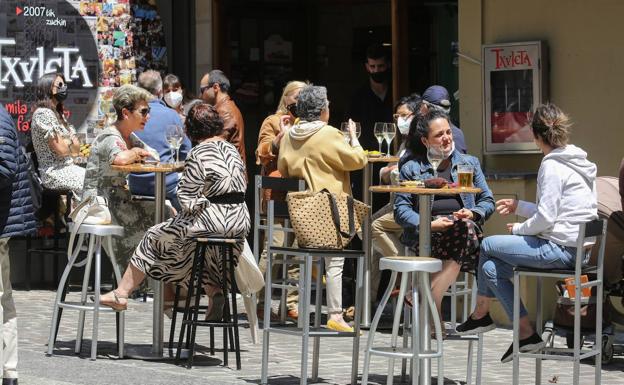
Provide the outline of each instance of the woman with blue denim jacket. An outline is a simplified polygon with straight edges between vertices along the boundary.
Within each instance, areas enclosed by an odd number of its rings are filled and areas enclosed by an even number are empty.
[[[436,171],[438,176],[447,180],[448,184],[458,182],[457,168],[460,164],[473,166],[473,185],[483,191],[477,194],[461,194],[450,196],[442,195],[433,197],[431,226],[432,236],[432,256],[443,260],[443,267],[441,272],[432,275],[432,293],[439,313],[443,295],[457,278],[460,271],[474,271],[478,261],[480,241],[482,237],[481,225],[494,212],[494,200],[477,158],[456,151],[454,143],[448,115],[440,110],[433,110],[413,120],[410,131],[414,133],[411,141],[409,158],[401,160],[400,180],[425,180],[434,177],[433,167],[427,156],[427,147],[436,146],[446,155]],[[396,194],[394,206],[395,221],[404,228],[402,242],[412,248],[418,248],[419,214],[418,196],[410,194]]]

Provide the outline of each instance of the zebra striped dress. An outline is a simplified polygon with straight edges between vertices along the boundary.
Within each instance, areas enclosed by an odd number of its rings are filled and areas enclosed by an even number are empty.
[[[195,245],[192,236],[212,236],[245,237],[250,229],[250,216],[245,203],[235,204],[215,204],[210,202],[210,198],[228,193],[244,193],[246,189],[245,167],[235,146],[225,141],[202,142],[192,149],[186,161],[185,169],[178,186],[178,196],[183,210],[174,217],[149,229],[133,254],[131,261],[136,267],[151,277],[158,280],[187,284],[190,276]],[[222,280],[220,256],[216,247],[207,248],[203,281],[204,285],[219,286]],[[236,258],[242,251],[242,245],[233,251]]]

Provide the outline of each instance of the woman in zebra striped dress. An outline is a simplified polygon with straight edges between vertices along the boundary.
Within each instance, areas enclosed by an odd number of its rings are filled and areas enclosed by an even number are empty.
[[[202,103],[192,108],[186,121],[187,134],[196,145],[191,151],[186,161],[185,169],[178,186],[178,196],[183,210],[174,217],[148,230],[132,256],[130,264],[117,289],[101,297],[101,304],[121,310],[127,308],[127,296],[140,285],[146,276],[167,282],[187,282],[190,274],[195,243],[192,239],[196,236],[212,236],[245,237],[250,229],[250,219],[248,210],[244,202],[244,193],[246,189],[245,167],[237,149],[222,138],[223,122],[214,108],[208,104]],[[206,292],[210,298],[210,307],[207,315],[207,319],[219,319],[224,300],[219,288],[221,283],[220,262],[218,251],[214,246],[207,249],[203,281]],[[241,246],[235,248],[234,255],[238,256],[243,251]]]

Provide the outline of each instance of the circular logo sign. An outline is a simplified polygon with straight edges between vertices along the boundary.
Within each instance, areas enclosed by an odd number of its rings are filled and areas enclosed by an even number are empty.
[[[67,85],[67,97],[63,103],[66,111],[66,118],[76,129],[80,129],[93,107],[97,96],[99,60],[95,37],[96,30],[87,23],[76,8],[80,2],[76,1],[29,1],[1,0],[0,5],[0,102],[15,120],[19,132],[26,133],[30,130],[30,117],[37,100],[37,82],[46,73],[57,73],[63,76]]]

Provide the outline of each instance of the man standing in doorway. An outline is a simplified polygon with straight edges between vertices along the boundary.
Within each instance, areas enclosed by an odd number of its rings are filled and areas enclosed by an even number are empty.
[[[226,140],[233,144],[238,150],[244,163],[246,164],[245,146],[244,139],[244,121],[240,111],[229,95],[230,83],[228,79],[221,70],[212,70],[201,78],[200,87],[200,97],[206,102],[214,106],[223,120]]]
[[[28,177],[28,166],[25,155],[19,145],[15,126],[10,116],[4,108],[0,106],[0,297],[0,314],[2,318],[2,326],[0,348],[0,357],[2,385],[18,385],[17,363],[18,359],[17,342],[17,320],[10,279],[10,267],[9,248],[8,244],[10,237],[30,235],[36,231],[36,222],[30,192],[31,188]]]
[[[349,107],[345,115],[345,121],[350,118],[361,124],[362,132],[361,136],[359,140],[364,149],[373,150],[378,148],[378,143],[373,134],[373,130],[375,122],[392,122],[392,93],[390,85],[391,83],[391,65],[388,56],[387,50],[381,45],[376,44],[368,47],[366,53],[366,61],[364,64],[365,69],[369,77],[367,83],[356,91],[353,96]]]

